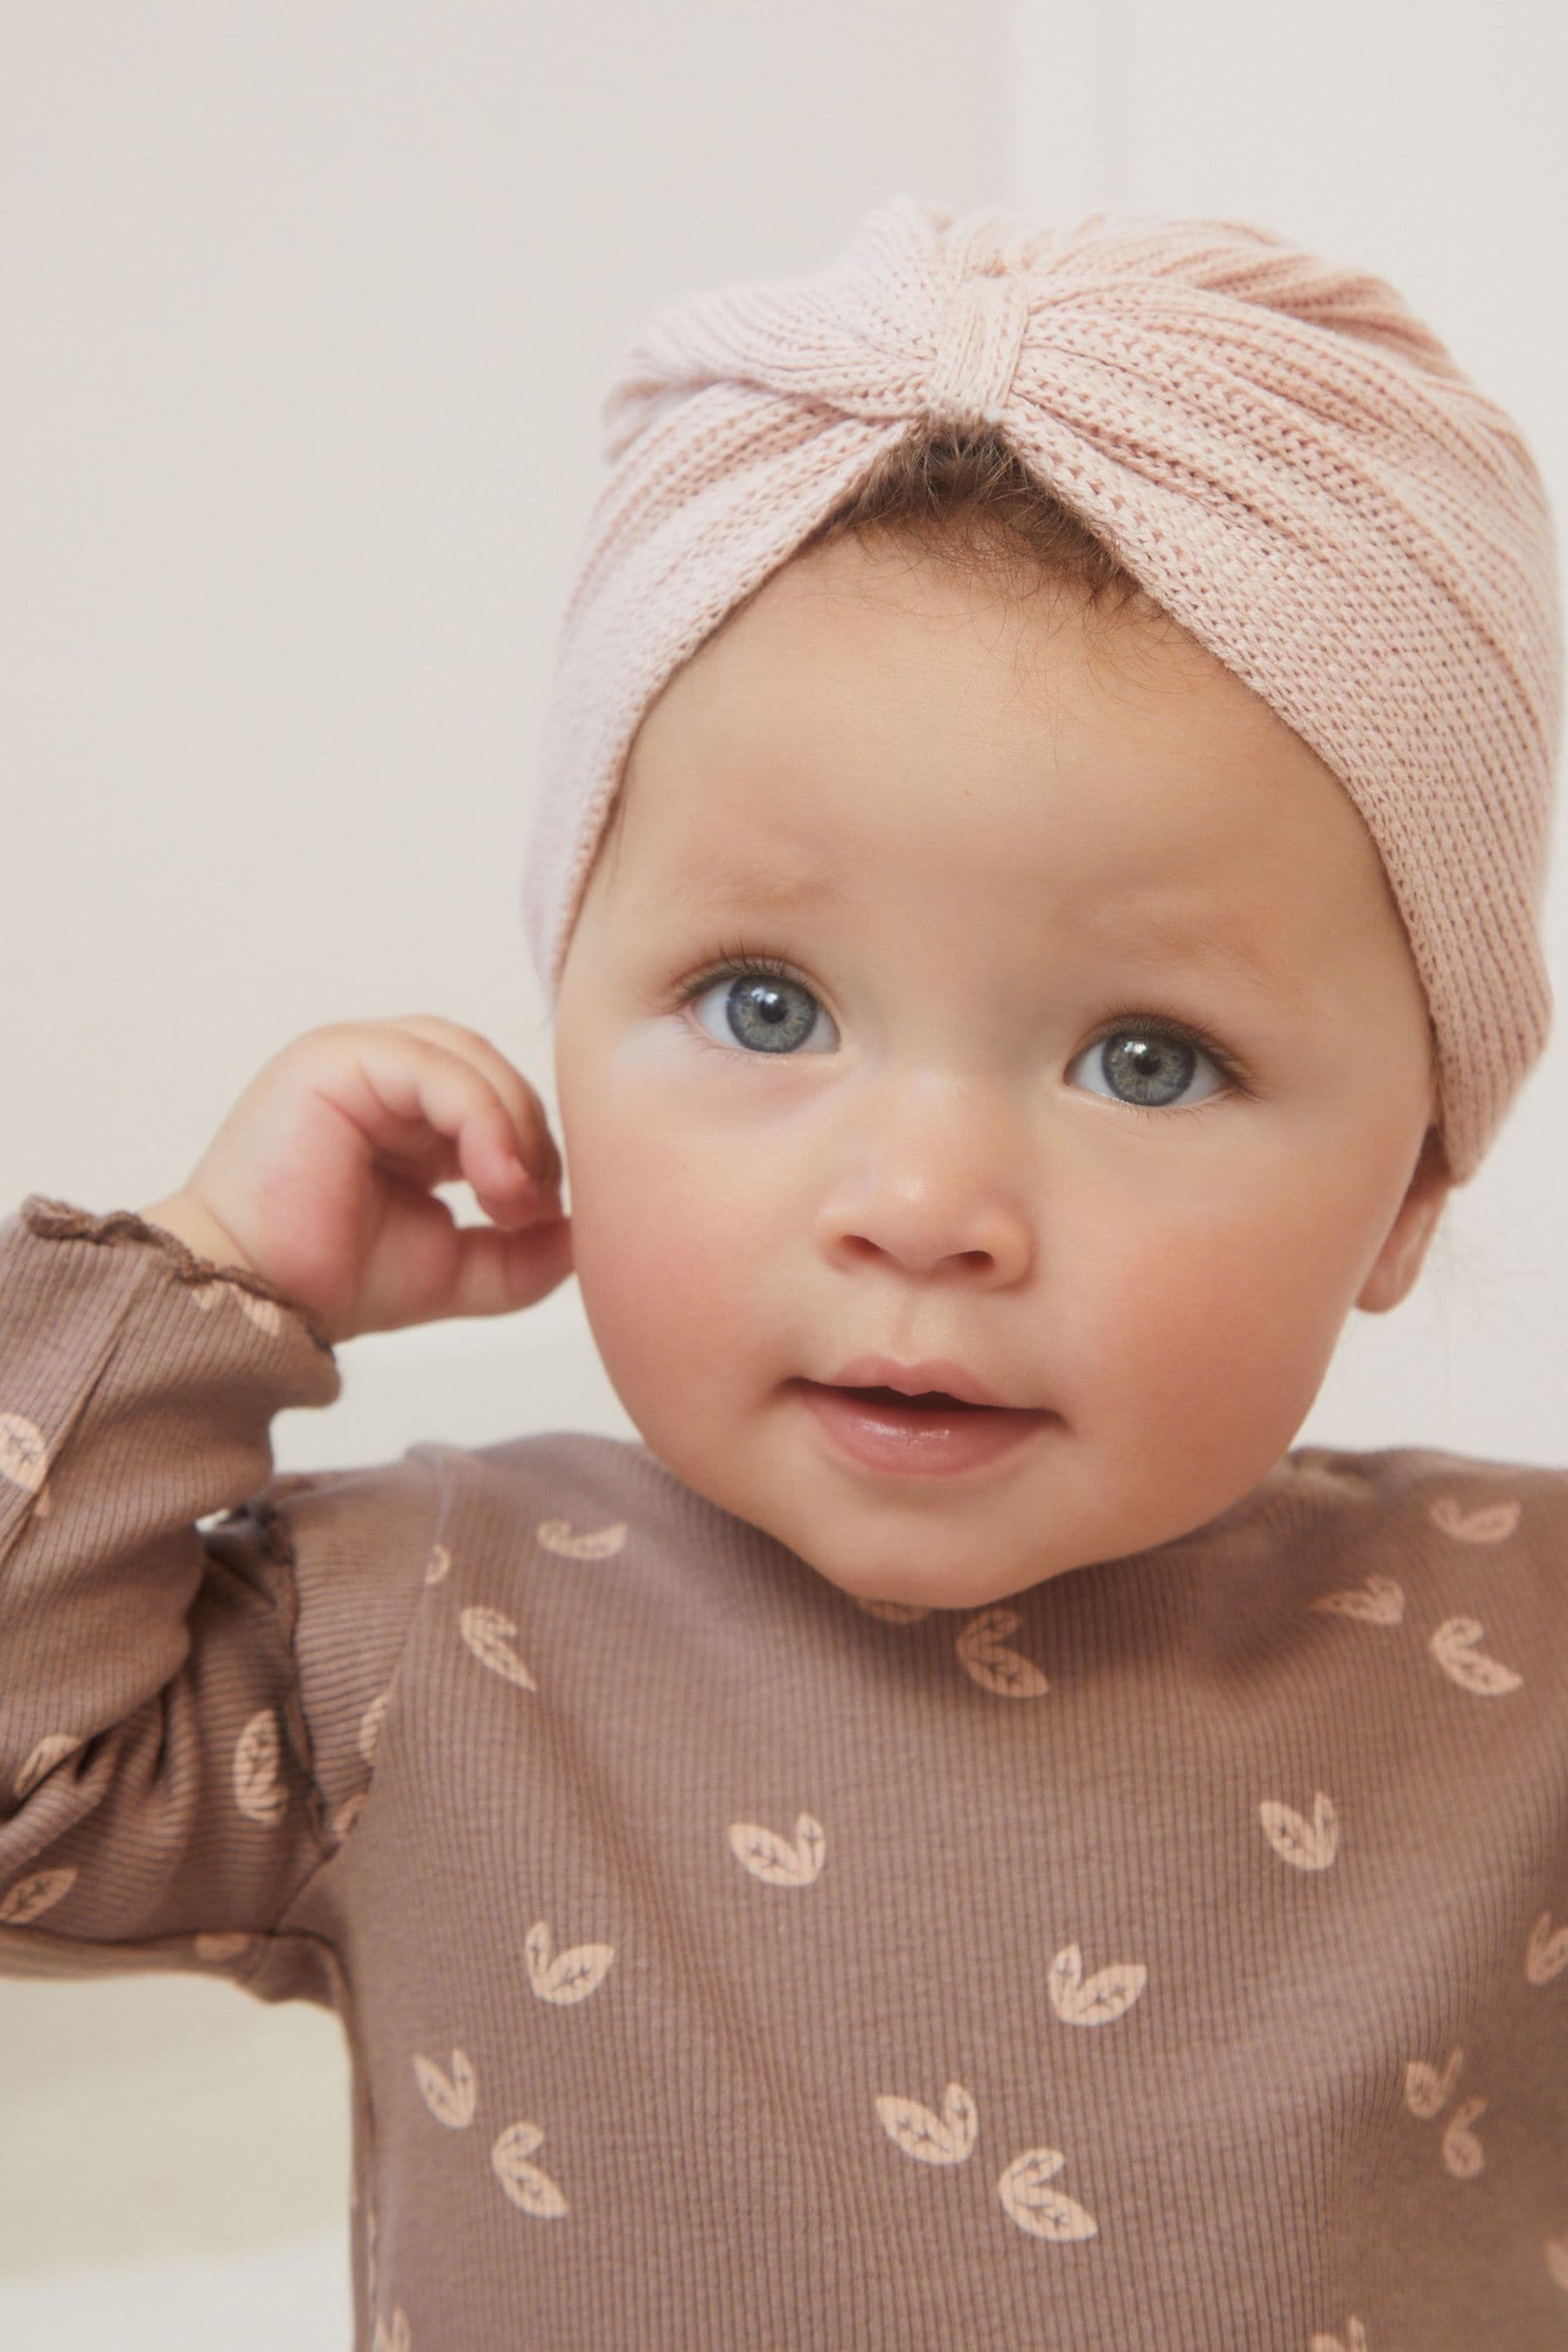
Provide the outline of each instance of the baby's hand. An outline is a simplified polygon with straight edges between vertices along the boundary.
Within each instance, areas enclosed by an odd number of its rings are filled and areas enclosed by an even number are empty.
[[[567,1277],[573,1267],[570,1223],[561,1210],[562,1161],[536,1091],[484,1036],[427,1013],[396,1020],[335,1023],[306,1033],[272,1057],[240,1097],[182,1190],[141,1213],[207,1257],[258,1272],[300,1308],[329,1341],[452,1317],[500,1314],[533,1305]],[[431,1187],[466,1179],[493,1223],[460,1228]]]

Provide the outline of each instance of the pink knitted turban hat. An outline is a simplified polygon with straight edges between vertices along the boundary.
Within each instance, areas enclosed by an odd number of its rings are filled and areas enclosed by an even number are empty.
[[[1380,851],[1433,1017],[1448,1166],[1457,1183],[1471,1176],[1548,1034],[1552,1006],[1539,931],[1562,717],[1563,656],[1553,520],[1531,452],[1508,415],[1477,388],[1389,283],[1238,222],[1104,212],[1043,227],[991,208],[960,216],[903,193],[868,214],[836,263],[810,276],[726,288],[665,308],[626,355],[602,410],[609,477],[591,514],[559,639],[521,900],[531,956],[552,1006],[593,858],[638,722],[676,668],[920,421],[996,428],[1038,478],[1083,516],[1144,589],[1295,730],[1343,782]]]

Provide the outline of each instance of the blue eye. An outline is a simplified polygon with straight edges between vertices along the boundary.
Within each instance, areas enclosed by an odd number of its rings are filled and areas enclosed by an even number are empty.
[[[682,988],[679,1003],[695,1003],[728,982],[719,1012],[729,1039],[750,1053],[790,1055],[819,1033],[822,1009],[813,992],[776,958],[756,956],[707,971]]]
[[[1068,1074],[1082,1065],[1095,1071],[1104,1084],[1084,1089],[1136,1114],[1159,1116],[1194,1110],[1219,1096],[1248,1093],[1237,1065],[1226,1051],[1173,1013],[1153,1011],[1122,1017],[1074,1056]],[[676,1001],[681,1008],[715,996],[714,1026],[694,1011],[703,1040],[720,1050],[732,1046],[754,1057],[832,1050],[837,1033],[814,991],[786,962],[774,956],[734,948],[680,987]],[[1194,1099],[1183,1099],[1205,1068],[1212,1082]]]
[[[1133,1018],[1107,1032],[1078,1055],[1068,1070],[1082,1062],[1098,1072],[1106,1080],[1106,1097],[1128,1108],[1142,1111],[1194,1108],[1226,1089],[1232,1070],[1216,1050],[1205,1048],[1184,1030],[1160,1021]],[[1191,1103],[1181,1100],[1204,1064],[1219,1082]]]

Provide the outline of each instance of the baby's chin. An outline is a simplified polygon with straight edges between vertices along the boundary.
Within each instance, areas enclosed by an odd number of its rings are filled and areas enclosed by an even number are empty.
[[[966,1559],[950,1541],[933,1549],[933,1556],[922,1559],[908,1551],[881,1559],[835,1546],[803,1548],[798,1540],[791,1546],[810,1569],[868,1612],[899,1622],[936,1611],[971,1612],[1004,1602],[1085,1564],[1069,1556],[1044,1560],[1033,1546],[1026,1556],[999,1559],[995,1543],[978,1542],[973,1558]]]
[[[727,1427],[723,1442],[665,1415],[658,1423],[638,1420],[644,1443],[675,1475],[713,1505],[779,1544],[812,1573],[872,1614],[902,1621],[937,1611],[970,1612],[995,1605],[1099,1560],[1119,1557],[1120,1518],[1096,1512],[1089,1525],[1075,1522],[1067,1498],[1058,1494],[1054,1511],[1026,1479],[1002,1495],[991,1490],[961,1498],[950,1480],[908,1480],[902,1492],[868,1494],[773,1443],[773,1428]]]
[[[902,1575],[868,1580],[864,1576],[817,1570],[868,1612],[899,1622],[934,1611],[969,1612],[1006,1601],[1055,1577],[1073,1572],[1069,1567],[1055,1568],[1043,1577],[1037,1563],[1012,1575],[972,1577]]]

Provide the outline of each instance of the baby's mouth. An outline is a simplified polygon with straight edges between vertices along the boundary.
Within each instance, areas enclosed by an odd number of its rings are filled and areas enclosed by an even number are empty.
[[[961,1472],[977,1473],[1058,1421],[1053,1412],[998,1404],[976,1404],[937,1390],[912,1394],[887,1386],[819,1382],[799,1378],[785,1384],[797,1391],[838,1456],[883,1475],[932,1475]]]
[[[916,1431],[952,1423],[958,1416],[999,1422],[1018,1417],[1019,1408],[979,1405],[941,1391],[927,1391],[912,1394],[886,1386],[864,1386],[813,1381],[803,1378],[795,1384],[805,1390],[866,1408],[892,1426]]]
[[[996,1409],[976,1406],[939,1391],[925,1391],[911,1395],[888,1387],[841,1387],[835,1390],[837,1394],[859,1398],[870,1403],[909,1411],[975,1412]]]

